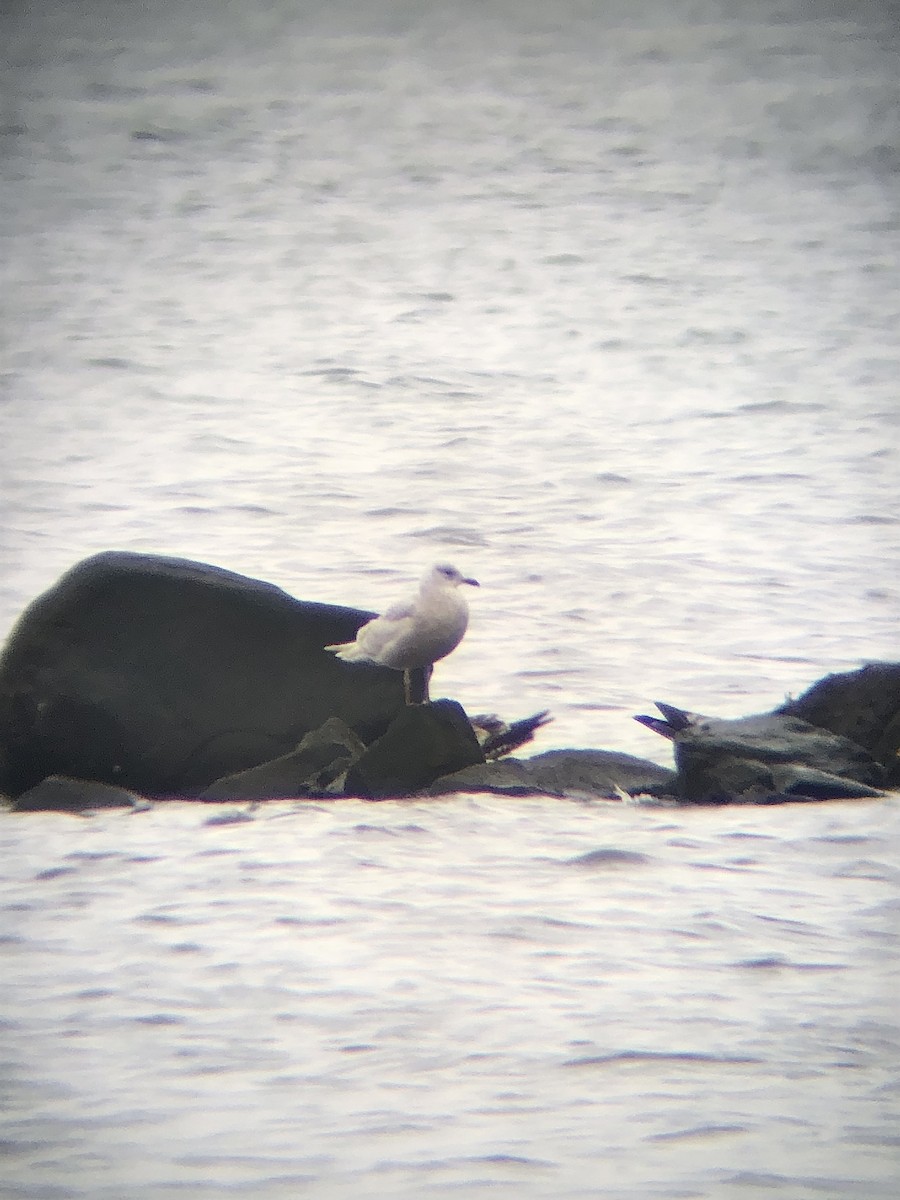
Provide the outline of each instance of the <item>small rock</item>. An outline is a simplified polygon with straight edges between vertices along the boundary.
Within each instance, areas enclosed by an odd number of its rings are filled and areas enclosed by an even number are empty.
[[[548,795],[562,798],[588,796],[599,799],[619,799],[622,791],[635,795],[666,787],[675,779],[674,772],[657,764],[620,752],[585,749],[548,751],[527,759],[506,758],[472,766],[437,780],[428,790],[431,796],[453,792],[482,792],[506,795]]]
[[[444,699],[426,705],[408,706],[395,718],[383,736],[371,744],[349,769],[344,786],[345,794],[374,799],[409,796],[426,788],[438,778],[484,760],[474,732],[462,707],[455,701]]]
[[[526,760],[530,774],[542,792],[562,796],[584,794],[601,798],[618,799],[620,791],[635,795],[663,788],[673,780],[673,771],[653,762],[621,752],[589,749],[558,750],[546,752]]]
[[[56,811],[71,813],[83,813],[88,810],[116,808],[138,808],[144,803],[141,798],[124,789],[94,781],[55,775],[46,778],[12,802],[12,812]]]
[[[455,793],[489,793],[501,795],[521,796],[538,794],[539,790],[532,779],[525,762],[515,758],[502,758],[498,760],[474,764],[439,778],[427,788],[427,795],[437,796]]]

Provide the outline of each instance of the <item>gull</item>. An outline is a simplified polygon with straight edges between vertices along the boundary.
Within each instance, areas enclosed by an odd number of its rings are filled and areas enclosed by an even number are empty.
[[[448,564],[437,564],[430,569],[422,579],[418,593],[412,600],[396,604],[361,627],[354,641],[324,647],[346,662],[368,662],[403,671],[406,705],[413,704],[410,671],[425,668],[424,704],[429,701],[428,683],[433,663],[451,653],[460,642],[467,629],[469,614],[468,605],[458,589],[462,584],[479,586],[477,580],[463,576],[457,568]]]

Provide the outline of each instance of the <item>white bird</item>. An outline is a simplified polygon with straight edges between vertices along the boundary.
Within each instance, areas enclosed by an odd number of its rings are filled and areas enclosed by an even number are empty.
[[[354,641],[324,647],[346,662],[369,662],[403,671],[406,703],[412,704],[410,671],[424,668],[426,672],[423,703],[428,701],[428,680],[433,663],[451,653],[465,635],[469,617],[468,605],[458,589],[462,584],[479,586],[477,580],[463,576],[455,566],[439,564],[431,568],[423,578],[417,595],[410,601],[396,604],[361,627]]]

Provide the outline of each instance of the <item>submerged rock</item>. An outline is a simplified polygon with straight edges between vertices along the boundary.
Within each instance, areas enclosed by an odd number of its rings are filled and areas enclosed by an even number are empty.
[[[308,732],[337,716],[365,742],[381,736],[404,706],[401,674],[386,668],[345,665],[322,647],[350,639],[371,614],[356,609],[297,601],[275,586],[197,562],[112,551],[82,561],[29,606],[14,629],[0,659],[0,791],[16,797],[50,774],[63,774],[125,786],[147,795],[194,794],[221,777],[290,752]]]

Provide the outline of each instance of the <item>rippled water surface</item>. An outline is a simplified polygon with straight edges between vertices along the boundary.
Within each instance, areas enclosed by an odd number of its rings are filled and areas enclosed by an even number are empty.
[[[668,761],[667,746],[630,718],[658,699],[725,716],[767,708],[826,673],[898,656],[900,281],[900,21],[895,3],[701,0],[694,4],[305,2],[19,3],[2,7],[6,87],[0,121],[4,326],[0,428],[0,633],[75,560],[107,547],[186,555],[274,581],[300,597],[377,608],[399,597],[433,559],[450,559],[482,580],[467,640],[437,671],[435,691],[512,718],[548,706],[556,717],[538,746],[605,746]],[[4,1186],[11,1197],[332,1196],[893,1197],[900,1174],[897,995],[900,862],[897,801],[690,813],[652,807],[465,798],[422,804],[273,805],[252,811],[171,805],[130,817],[7,816],[2,822]]]
[[[900,805],[894,802],[689,812],[634,806],[459,798],[437,803],[267,804],[249,821],[234,810],[175,804],[144,814],[89,819],[44,815],[4,823],[5,1145],[12,1196],[390,1196],[473,1195],[594,1197],[893,1196],[898,1158],[900,1031],[897,1024]]]

